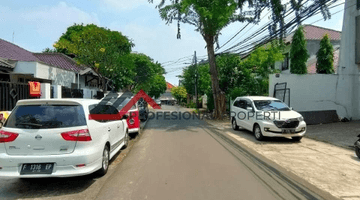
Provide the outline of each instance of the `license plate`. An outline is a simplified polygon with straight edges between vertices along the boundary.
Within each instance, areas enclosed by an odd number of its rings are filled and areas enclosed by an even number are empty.
[[[295,133],[295,129],[284,129],[283,128],[282,133],[289,133],[287,134],[291,133]]]
[[[55,163],[25,163],[27,164],[23,164],[20,173],[21,175],[30,174],[51,174],[53,170],[54,164]]]

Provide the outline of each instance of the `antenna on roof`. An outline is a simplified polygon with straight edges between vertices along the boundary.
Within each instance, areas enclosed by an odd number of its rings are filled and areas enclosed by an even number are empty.
[[[15,32],[13,30],[12,43],[14,43],[14,34]]]

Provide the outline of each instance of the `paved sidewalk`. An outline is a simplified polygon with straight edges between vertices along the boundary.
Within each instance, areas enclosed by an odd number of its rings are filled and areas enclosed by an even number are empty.
[[[321,141],[335,145],[353,150],[355,141],[359,138],[356,137],[360,134],[360,121],[353,121],[349,122],[342,122],[326,124],[314,125],[309,125],[308,128],[307,132],[306,137]]]
[[[299,143],[286,138],[270,138],[262,142],[257,141],[251,132],[245,130],[235,131],[231,129],[230,121],[226,120],[222,121],[206,120],[211,125],[221,130],[223,134],[232,139],[255,151],[279,165],[308,182],[338,198],[346,200],[351,200],[360,199],[360,160],[355,155],[353,150],[343,148],[326,143],[307,138],[303,138]],[[317,130],[326,134],[326,127],[333,128],[330,132],[334,134],[342,129],[330,124],[328,125],[318,125],[313,127],[309,126],[309,131],[315,133],[309,135],[314,135]],[[349,125],[343,125],[344,132],[348,133],[351,132]],[[323,134],[318,133],[317,137],[323,136]],[[332,138],[329,134],[325,139]],[[351,124],[351,126],[356,126],[356,124]]]

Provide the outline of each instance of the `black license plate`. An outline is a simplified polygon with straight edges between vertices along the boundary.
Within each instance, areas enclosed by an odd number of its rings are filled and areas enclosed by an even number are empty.
[[[21,175],[30,174],[52,174],[54,166],[54,163],[25,163],[24,165],[23,163],[20,173]]]
[[[283,128],[282,133],[285,133],[290,134],[295,133],[295,129],[284,129]]]

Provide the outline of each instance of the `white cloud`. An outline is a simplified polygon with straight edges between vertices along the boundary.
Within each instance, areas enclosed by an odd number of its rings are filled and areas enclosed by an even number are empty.
[[[75,7],[71,7],[64,2],[60,2],[59,4],[54,7],[43,7],[36,10],[32,10],[28,12],[20,13],[18,17],[24,22],[31,24],[35,26],[38,34],[42,36],[49,37],[55,35],[59,36],[59,33],[65,32],[67,27],[72,25],[75,23],[81,23],[88,24],[93,23],[99,25],[100,22],[96,14],[89,14]]]
[[[154,0],[154,3],[152,4],[149,3],[148,0],[101,0],[101,5],[107,7],[105,8],[110,8],[116,10],[131,10],[141,6],[150,6],[154,7],[158,2],[158,0]]]

